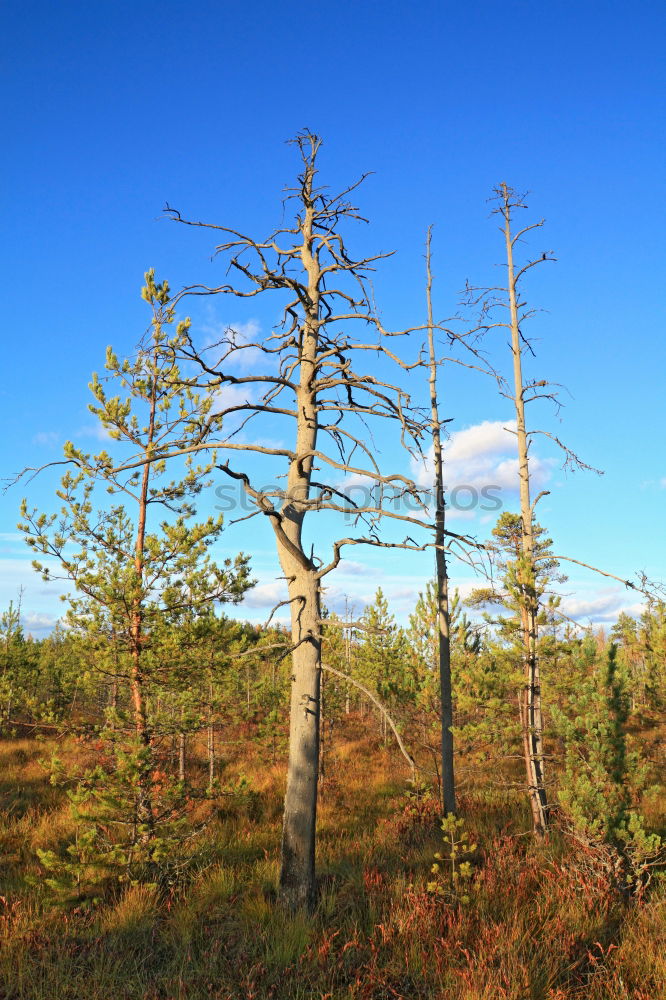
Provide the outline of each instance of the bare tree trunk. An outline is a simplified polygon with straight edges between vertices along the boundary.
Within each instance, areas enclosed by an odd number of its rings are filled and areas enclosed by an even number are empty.
[[[351,655],[352,637],[350,624],[350,617],[348,603],[346,598],[345,603],[345,618],[348,626],[344,629],[343,636],[346,670],[347,674],[351,674]],[[351,709],[351,685],[347,680],[345,683],[345,714],[349,716]]]
[[[526,773],[534,830],[539,837],[546,829],[548,808],[543,769],[543,729],[541,703],[540,670],[538,651],[538,602],[535,577],[533,514],[530,495],[529,444],[525,418],[525,392],[522,373],[522,352],[517,300],[513,253],[515,239],[511,233],[510,191],[505,183],[501,189],[508,276],[508,285],[514,382],[514,401],[516,414],[520,493],[522,558],[519,575],[522,597],[521,611],[525,673],[525,710],[523,719]]]
[[[280,897],[289,908],[313,907],[315,900],[315,841],[319,748],[319,725],[321,658],[320,587],[316,574],[300,572],[289,590],[295,594],[292,603],[292,632],[295,648],[292,655],[291,695],[288,773],[284,808],[280,886]]]
[[[430,370],[429,378],[435,488],[435,546],[438,618],[438,650],[441,712],[441,769],[442,807],[445,815],[455,813],[456,807],[453,736],[452,732],[453,720],[450,637],[450,618],[448,588],[448,575],[445,548],[445,510],[441,432],[437,393],[437,362],[435,353],[431,291],[432,285],[431,262],[431,228],[427,230],[426,247],[428,331]]]
[[[318,256],[314,251],[314,230],[315,204],[313,197],[314,164],[312,159],[306,166],[303,176],[303,197],[304,213],[301,225],[300,259],[307,278],[307,296],[300,351],[299,379],[295,394],[297,416],[295,458],[290,462],[287,485],[287,499],[279,518],[272,518],[280,561],[289,589],[293,651],[288,772],[284,811],[280,884],[280,898],[289,908],[314,907],[316,893],[315,878],[315,844],[320,728],[320,699],[322,642],[321,625],[321,582],[314,564],[303,552],[302,527],[309,497],[319,423],[316,386],[320,324],[322,274]]]
[[[179,759],[178,773],[179,781],[184,783],[186,774],[186,735],[182,730],[178,737],[178,761]]]

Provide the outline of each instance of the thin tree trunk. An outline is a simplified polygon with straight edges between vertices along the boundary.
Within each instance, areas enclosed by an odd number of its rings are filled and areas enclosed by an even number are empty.
[[[507,256],[508,285],[514,382],[514,400],[516,416],[519,469],[522,556],[519,575],[524,612],[522,617],[523,651],[526,689],[525,710],[523,722],[524,734],[526,775],[535,834],[542,836],[547,826],[548,807],[543,768],[543,729],[541,703],[540,670],[538,651],[538,600],[535,582],[533,515],[530,496],[529,443],[526,427],[521,345],[513,254],[514,241],[510,224],[510,198],[507,186],[503,183],[502,188],[505,244]]]
[[[346,626],[343,632],[343,642],[345,659],[346,673],[351,676],[352,642],[352,635],[349,604],[347,597],[345,599],[345,618]],[[349,715],[351,710],[351,685],[347,680],[345,683],[345,715]]]
[[[326,766],[325,757],[327,750],[325,728],[326,723],[325,718],[325,682],[324,675],[321,673],[320,682],[319,715],[319,764],[318,779],[320,788],[324,785]]]
[[[441,767],[442,807],[445,815],[456,813],[455,779],[454,764],[452,684],[451,679],[450,620],[448,586],[448,574],[445,549],[445,510],[441,432],[437,393],[437,362],[435,353],[431,289],[432,285],[431,262],[431,227],[427,230],[426,248],[428,331],[430,370],[429,378],[435,486],[435,546],[438,618],[438,652],[441,712]]]
[[[118,704],[118,676],[119,670],[118,647],[118,637],[114,627],[112,627],[111,634],[111,645],[113,653],[114,673],[113,679],[111,684],[109,700],[109,708],[111,709],[112,717],[111,729],[115,731],[116,725],[116,715]]]
[[[212,724],[209,724],[207,728],[207,745],[208,767],[208,787],[209,793],[213,789],[215,777],[215,756],[214,733],[214,729]]]
[[[152,746],[147,713],[145,687],[141,658],[144,640],[143,629],[143,598],[142,593],[144,566],[144,554],[150,471],[151,467],[148,461],[143,467],[134,562],[137,581],[137,594],[134,600],[131,628],[131,660],[130,687],[137,738],[142,754],[138,777],[137,819],[139,826],[143,827],[142,840],[148,842],[153,839],[155,833],[151,794]],[[149,419],[148,444],[152,445],[155,423],[156,403],[153,389]]]
[[[208,723],[207,730],[207,746],[208,768],[208,789],[210,793],[213,789],[215,777],[215,753],[214,730],[212,713],[213,691],[213,687],[211,682],[209,689]]]
[[[143,829],[141,839],[146,842],[154,837],[154,822],[150,784],[152,768],[152,746],[147,716],[144,686],[144,679],[142,674],[139,648],[135,647],[132,652],[132,662],[130,684],[137,739],[142,756],[138,774],[138,788],[137,817],[138,823]]]
[[[350,629],[345,629],[344,634],[344,642],[345,660],[346,672],[351,675],[351,633]],[[345,683],[345,715],[349,715],[351,711],[351,685],[347,680]]]
[[[178,776],[180,782],[184,782],[186,774],[186,735],[182,730],[178,737]]]

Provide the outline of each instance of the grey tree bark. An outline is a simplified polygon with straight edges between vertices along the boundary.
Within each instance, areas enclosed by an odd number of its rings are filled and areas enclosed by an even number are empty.
[[[513,364],[513,399],[516,417],[521,524],[522,557],[519,574],[522,596],[521,612],[525,677],[524,701],[521,713],[527,783],[534,830],[538,836],[542,836],[548,824],[548,804],[544,772],[540,668],[538,646],[538,625],[539,603],[536,585],[536,569],[534,557],[533,507],[530,490],[529,445],[525,416],[525,389],[522,370],[522,340],[518,313],[517,278],[514,262],[514,245],[525,229],[515,237],[511,230],[512,193],[506,184],[502,184],[500,190],[500,212],[504,221],[504,231],[507,265],[507,286],[510,316],[511,348]]]

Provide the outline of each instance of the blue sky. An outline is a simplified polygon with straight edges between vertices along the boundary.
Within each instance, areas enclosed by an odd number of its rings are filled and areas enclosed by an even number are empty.
[[[354,233],[358,250],[396,250],[377,275],[375,292],[387,327],[421,322],[423,314],[423,242],[426,225],[434,223],[436,313],[453,314],[465,281],[494,281],[502,247],[486,199],[501,180],[530,193],[531,217],[548,220],[528,249],[554,251],[558,261],[536,272],[528,287],[530,302],[543,309],[532,326],[537,358],[529,372],[567,386],[562,414],[539,412],[538,420],[606,474],[563,476],[547,446],[538,448],[543,483],[552,489],[539,511],[559,551],[626,577],[637,570],[663,576],[666,463],[663,441],[665,166],[664,5],[654,0],[625,6],[596,2],[526,3],[341,2],[330,4],[256,2],[252,7],[201,0],[195,5],[167,0],[156,9],[126,2],[6,2],[2,8],[4,124],[2,174],[4,355],[2,476],[57,458],[65,438],[96,448],[94,422],[87,412],[89,374],[102,368],[106,344],[129,354],[147,323],[139,288],[149,265],[176,285],[215,278],[211,241],[160,218],[165,201],[187,214],[263,234],[280,220],[280,191],[295,175],[294,151],[284,141],[306,126],[325,137],[321,179],[336,187],[372,170],[358,200],[371,225]],[[496,474],[511,457],[498,432],[512,417],[506,403],[475,379],[453,370],[442,376],[443,412],[452,418],[451,470],[464,481]],[[60,613],[55,593],[30,572],[26,548],[14,532],[21,495],[50,511],[56,477],[49,474],[0,498],[0,607],[5,607],[23,583],[26,625],[39,636]],[[380,582],[403,617],[430,571],[429,556],[398,559],[357,550],[331,584],[332,605],[349,593],[359,608]],[[623,588],[571,571],[569,611],[601,622],[637,602]],[[234,530],[224,540],[230,551],[252,548],[260,587],[242,613],[260,619],[277,588],[270,534]],[[219,300],[198,306],[192,317],[200,328],[252,322],[267,330],[275,318],[264,306],[243,310]],[[491,525],[478,520],[451,522],[484,536]],[[516,498],[507,485],[502,499],[513,509]]]

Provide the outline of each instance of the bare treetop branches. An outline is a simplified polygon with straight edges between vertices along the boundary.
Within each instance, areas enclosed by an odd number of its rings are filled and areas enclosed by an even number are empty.
[[[302,515],[309,510],[328,510],[356,516],[374,529],[379,516],[418,524],[418,519],[384,506],[383,495],[388,488],[392,499],[409,494],[420,511],[426,509],[412,480],[398,472],[382,472],[371,426],[375,418],[389,419],[397,427],[401,443],[413,454],[419,454],[426,422],[412,406],[409,391],[398,379],[383,378],[372,356],[404,373],[421,364],[420,350],[407,362],[383,341],[426,329],[422,325],[391,333],[383,329],[366,278],[386,253],[357,259],[350,253],[340,228],[345,222],[362,218],[349,197],[364,178],[333,196],[316,184],[316,159],[322,140],[306,132],[294,140],[302,161],[297,186],[287,191],[286,206],[295,205],[295,218],[261,241],[224,226],[187,220],[173,208],[168,210],[171,217],[183,224],[224,232],[230,238],[216,247],[214,256],[226,258],[228,274],[239,280],[212,287],[198,285],[185,288],[179,295],[224,294],[246,298],[270,291],[283,292],[282,322],[264,338],[251,339],[229,328],[217,343],[201,351],[188,333],[184,356],[198,365],[201,384],[218,396],[210,418],[229,430],[216,444],[220,452],[247,451],[289,460],[293,482],[307,483],[307,489],[262,491],[244,468],[241,479],[246,492],[266,515],[279,519],[279,502]],[[310,448],[276,448],[239,439],[261,417],[285,422],[302,420],[304,399],[308,398]],[[367,480],[379,487],[371,503],[357,503],[345,485],[344,477]],[[224,461],[219,467],[237,479],[240,471]],[[257,357],[265,360],[262,373],[257,375]],[[234,388],[231,400],[225,404],[225,391]],[[360,323],[364,333],[360,339],[353,328]],[[249,372],[245,358],[256,359]],[[360,357],[369,359],[360,370]],[[329,471],[315,475],[317,469]]]
[[[501,395],[516,405],[515,384],[520,383],[518,405],[521,409],[527,404],[540,400],[549,400],[559,412],[562,404],[559,397],[560,385],[539,377],[525,377],[523,362],[525,350],[535,358],[532,342],[525,332],[526,325],[540,310],[529,306],[523,291],[523,279],[531,269],[544,263],[557,261],[552,250],[547,250],[517,262],[514,253],[525,241],[526,233],[542,229],[546,220],[540,219],[514,231],[514,213],[527,208],[526,195],[520,195],[504,181],[494,189],[492,200],[495,205],[491,214],[500,216],[501,222],[499,228],[504,238],[506,254],[503,265],[506,269],[506,280],[504,284],[491,286],[475,286],[467,283],[464,292],[464,305],[479,310],[475,331],[481,336],[493,330],[506,330],[509,335],[513,360],[513,388],[504,378],[498,377]],[[584,470],[602,474],[600,470],[586,463],[554,434],[538,427],[524,430],[528,451],[535,436],[544,436],[553,441],[563,454],[563,468],[571,470]]]

